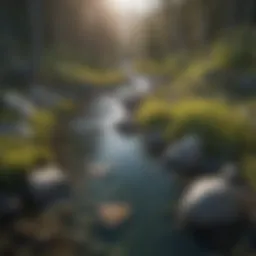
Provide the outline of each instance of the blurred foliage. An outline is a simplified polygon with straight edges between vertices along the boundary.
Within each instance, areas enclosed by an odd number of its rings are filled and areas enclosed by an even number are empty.
[[[64,99],[62,100],[58,103],[57,104],[55,108],[58,112],[58,110],[66,112],[70,112],[75,110],[77,106],[76,105],[73,100],[68,99]]]
[[[24,137],[19,134],[12,134],[8,135],[0,136],[1,165],[12,168],[13,167],[29,168],[34,164],[37,159],[41,158],[46,159],[50,161],[55,159],[55,153],[51,146],[52,133],[56,124],[58,117],[59,113],[67,113],[75,109],[75,104],[70,100],[62,100],[52,109],[38,109],[33,115],[29,117],[28,123],[32,129],[33,135],[30,137]]]
[[[33,141],[25,141],[27,142],[23,142],[22,146],[18,147],[17,144],[13,145],[13,148],[8,147],[3,150],[3,154],[1,158],[1,163],[4,167],[9,168],[15,167],[24,168],[28,168],[32,167],[36,160],[41,158],[45,159],[52,160],[53,154],[50,149],[46,146],[42,145],[38,145]],[[12,142],[10,138],[9,144],[11,141]],[[12,140],[14,139],[13,137]]]
[[[213,44],[211,55],[213,62],[217,63],[217,66],[224,69],[235,69],[240,71],[245,70],[255,70],[256,62],[256,30],[252,29],[238,28],[234,30],[226,31],[226,35],[222,37]]]
[[[165,102],[155,99],[150,99],[142,105],[137,114],[137,120],[143,125],[151,129],[153,123],[155,127],[157,122],[159,126],[164,128],[163,132],[166,134],[166,139],[170,141],[178,138],[186,133],[193,133],[200,134],[206,142],[209,150],[215,152],[219,151],[232,150],[235,148],[240,149],[242,154],[253,151],[256,142],[250,118],[243,114],[239,107],[231,105],[221,100],[204,100],[200,99],[186,100],[170,103]]]
[[[174,74],[176,75],[180,72],[183,67],[186,60],[186,58],[180,54],[180,55],[177,56],[173,55],[170,57],[166,57],[159,61],[155,61],[154,59],[145,59],[137,60],[134,65],[135,70],[140,73],[147,75],[156,75],[160,76],[165,75],[173,76]]]
[[[160,89],[157,93],[165,98],[171,97],[180,98],[199,95],[218,95],[223,94],[223,90],[227,91],[227,95],[233,94],[237,86],[237,78],[244,76],[255,76],[256,58],[256,35],[255,30],[235,29],[226,32],[225,36],[222,36],[213,43],[198,50],[194,50],[186,53],[176,54],[172,55],[161,61],[158,61],[150,59],[138,62],[135,66],[139,72],[151,75],[169,75],[170,81]],[[244,87],[240,84],[241,90],[248,90]],[[230,79],[230,73],[234,79]]]
[[[246,177],[250,185],[255,189],[256,189],[256,171],[255,173],[256,165],[256,160],[255,155],[249,155],[244,159],[243,163],[244,169],[245,178]]]
[[[205,75],[216,68],[216,63],[212,62],[207,55],[194,57],[194,55],[190,56],[189,55],[185,58],[170,58],[164,62],[158,63],[150,61],[145,61],[137,65],[137,69],[141,72],[151,75],[165,75],[169,76],[170,83],[167,80],[166,84],[161,86],[156,92],[158,95],[166,99],[169,97],[174,98],[181,98],[187,96],[194,95],[200,91],[205,90],[210,90],[209,86],[205,89]]]
[[[15,110],[8,108],[2,108],[0,111],[0,118],[1,122],[5,123],[5,122],[9,123],[10,122],[15,122],[19,116],[19,114]]]
[[[173,123],[169,125],[168,133],[168,137],[173,138],[178,137],[187,132],[197,133],[204,138],[210,150],[212,149],[217,152],[225,152],[225,150],[232,150],[237,149],[242,154],[251,150],[254,145],[252,138],[255,142],[255,135],[253,132],[252,126],[249,118],[242,113],[236,106],[229,105],[219,100],[202,100],[198,100],[184,101],[176,104],[170,108],[172,108]]]
[[[156,127],[160,127],[162,128],[167,127],[171,120],[171,113],[169,104],[156,98],[151,98],[142,103],[136,114],[136,118],[142,127],[150,129]]]
[[[52,56],[50,57],[46,57],[42,63],[41,76],[46,77],[50,79],[54,79],[56,78],[62,80],[60,81],[65,81],[73,83],[80,83],[98,86],[111,85],[116,85],[125,82],[125,74],[116,68],[103,68],[99,69],[93,68],[87,65],[83,64],[79,61],[58,60]]]
[[[51,131],[55,123],[55,118],[53,113],[49,111],[45,110],[37,110],[35,114],[31,116],[29,121],[32,127],[32,128],[35,132],[35,136],[36,138],[44,140],[48,138],[49,134]]]
[[[106,70],[104,69],[100,70],[96,70],[82,65],[78,65],[65,63],[58,63],[56,70],[61,76],[66,76],[75,81],[87,83],[95,85],[104,85],[119,84],[125,81],[125,76],[120,71],[116,70]]]
[[[238,149],[241,155],[249,153],[256,154],[255,116],[256,110],[255,99],[249,90],[247,96],[242,99],[241,90],[248,90],[243,84],[240,84],[240,93],[236,99],[232,97],[237,87],[237,83],[243,83],[238,79],[250,76],[255,76],[256,58],[256,43],[255,30],[243,28],[237,28],[233,30],[226,30],[223,36],[219,37],[215,42],[202,47],[198,50],[188,51],[182,58],[172,57],[173,62],[157,61],[148,60],[136,67],[148,74],[164,74],[169,72],[170,81],[160,86],[156,91],[153,97],[146,99],[138,111],[137,116],[139,123],[150,130],[153,124],[158,123],[168,140],[172,140],[187,132],[199,133],[206,140],[210,150],[217,152],[224,152],[228,150]],[[175,59],[183,59],[176,65]],[[165,121],[168,125],[163,126],[163,116]]]

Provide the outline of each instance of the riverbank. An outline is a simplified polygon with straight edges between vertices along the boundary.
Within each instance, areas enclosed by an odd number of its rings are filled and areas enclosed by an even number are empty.
[[[256,189],[256,181],[254,173],[256,162],[251,160],[256,156],[255,110],[256,90],[255,83],[256,79],[255,66],[255,49],[254,45],[255,39],[255,30],[246,31],[230,30],[225,35],[214,42],[207,45],[202,49],[168,57],[160,61],[145,60],[138,64],[138,69],[145,73],[152,74],[163,74],[167,77],[164,83],[160,83],[153,95],[148,96],[139,107],[136,116],[137,121],[143,128],[145,132],[157,131],[162,133],[168,143],[178,138],[183,134],[187,132],[199,133],[216,151],[227,153],[228,148],[237,150],[244,167],[244,173]]]
[[[35,112],[31,116],[21,115],[17,116],[31,124],[34,132],[33,136],[25,138],[18,134],[9,136],[9,142],[7,137],[2,137],[2,150],[7,154],[2,154],[3,160],[1,163],[5,168],[6,174],[10,179],[4,181],[8,191],[14,193],[10,184],[13,184],[13,178],[22,176],[30,173],[35,166],[38,160],[57,162],[63,173],[70,178],[69,182],[72,189],[75,184],[72,182],[78,177],[72,172],[74,165],[70,167],[70,162],[78,159],[73,157],[80,153],[74,145],[78,141],[73,141],[75,134],[71,134],[69,123],[76,118],[85,118],[92,102],[97,98],[99,91],[96,92],[91,86],[80,87],[80,91],[73,90],[73,94],[70,94],[70,88],[59,85],[52,86],[43,86],[50,98],[39,104],[37,95],[28,93],[21,96],[35,107]],[[64,250],[67,255],[73,255],[79,245],[75,237],[74,230],[67,230],[67,219],[72,222],[73,208],[72,212],[65,206],[63,207],[57,204],[53,208],[39,213],[35,216],[28,216],[24,219],[15,219],[13,224],[17,229],[14,233],[13,228],[7,229],[5,239],[1,239],[0,251],[3,254],[11,252],[15,255],[20,255],[23,251],[29,255],[34,255],[39,246],[43,246],[45,255],[57,255]],[[18,234],[18,238],[23,239],[26,243],[16,246],[17,241],[12,238]],[[49,95],[57,95],[61,96],[53,105]],[[37,91],[40,97],[42,91],[40,86],[36,86],[32,89]],[[60,166],[64,163],[58,160],[59,158],[68,160],[67,165]],[[63,155],[55,147],[67,149]],[[74,150],[71,154],[64,154],[69,151]],[[19,180],[17,180],[18,186],[22,185]],[[19,105],[16,110],[19,112]],[[65,220],[63,224],[63,216]]]

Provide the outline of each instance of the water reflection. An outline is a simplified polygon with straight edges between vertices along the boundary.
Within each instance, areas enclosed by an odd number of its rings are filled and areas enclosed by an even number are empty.
[[[133,216],[132,220],[129,224],[129,228],[119,230],[118,236],[114,236],[131,255],[139,256],[144,255],[168,255],[176,250],[175,255],[181,255],[181,248],[177,249],[176,241],[177,235],[171,239],[170,238],[174,233],[171,229],[171,221],[165,216],[170,202],[175,194],[170,192],[175,187],[167,174],[163,171],[161,166],[154,160],[148,157],[147,153],[143,149],[141,135],[137,134],[130,136],[124,136],[115,129],[114,124],[124,118],[127,114],[121,103],[118,99],[107,96],[99,100],[98,104],[95,108],[96,115],[100,120],[101,130],[98,145],[94,159],[96,162],[105,163],[111,167],[108,173],[109,178],[99,179],[95,178],[91,180],[90,188],[92,194],[92,198],[97,205],[113,202],[122,202],[128,204],[133,210]],[[98,229],[99,238],[109,242],[112,232],[101,229]],[[191,248],[189,248],[189,242],[187,242],[186,251],[185,255],[191,254]],[[179,243],[183,243],[180,237]],[[196,251],[196,255],[200,254]]]
[[[127,136],[120,133],[115,125],[122,120],[130,117],[130,114],[122,103],[124,98],[139,94],[144,95],[151,91],[151,86],[147,78],[141,78],[133,76],[132,84],[121,87],[112,94],[104,95],[95,100],[89,116],[84,123],[87,128],[86,133],[90,130],[97,130],[96,150],[94,152],[91,159],[94,167],[90,174],[90,181],[87,187],[96,217],[100,213],[104,219],[113,220],[129,219],[125,224],[118,227],[110,228],[104,226],[100,220],[95,225],[95,233],[100,240],[107,243],[116,244],[129,255],[138,256],[146,255],[151,256],[160,255],[162,256],[177,255],[181,256],[194,255],[198,256],[206,254],[194,244],[191,238],[177,230],[175,223],[172,223],[171,214],[167,214],[176,198],[180,188],[175,181],[167,172],[163,170],[164,167],[146,152],[143,143],[143,135],[134,133]],[[128,216],[124,210],[120,205],[126,205],[132,213],[132,217]]]
[[[96,113],[95,113],[98,118],[100,122],[99,125],[104,127],[105,131],[106,130],[112,129],[115,123],[125,117],[127,114],[125,110],[118,99],[114,97],[108,96],[104,96],[106,97],[102,97],[98,102],[98,105],[96,109]]]

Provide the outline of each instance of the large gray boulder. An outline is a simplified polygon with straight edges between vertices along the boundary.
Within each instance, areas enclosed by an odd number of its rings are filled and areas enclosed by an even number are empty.
[[[149,131],[144,134],[144,146],[147,153],[151,156],[160,156],[160,158],[168,145],[168,143],[166,139],[161,131],[153,130],[154,131]]]
[[[202,177],[190,184],[185,190],[178,203],[177,210],[178,221],[185,232],[188,232],[198,244],[200,246],[212,251],[223,253],[230,252],[238,243],[248,229],[250,221],[246,212],[247,209],[243,209],[243,189],[232,182],[233,175],[223,177],[222,175],[214,176]]]
[[[228,185],[225,180],[221,178],[209,177],[205,177],[195,181],[187,188],[180,200],[178,209],[181,213],[180,217],[186,222],[190,222],[202,224],[217,224],[220,222],[231,222],[239,217],[239,203],[236,197],[232,186]]]
[[[202,170],[201,169],[200,165],[203,159],[203,143],[200,137],[195,135],[185,135],[184,137],[170,145],[167,149],[163,157],[163,163],[168,170],[180,176],[193,176]]]

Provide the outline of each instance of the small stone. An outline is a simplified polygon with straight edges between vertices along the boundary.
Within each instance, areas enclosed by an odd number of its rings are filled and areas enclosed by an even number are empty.
[[[100,178],[98,177],[103,177],[107,175],[110,170],[110,165],[106,164],[96,163],[94,164],[93,164],[89,167],[90,173],[92,176],[96,177]]]
[[[106,203],[99,205],[98,209],[97,210],[97,214],[100,221],[106,226],[113,228],[113,227],[117,227],[126,221],[131,216],[132,212],[131,206],[130,205],[126,203],[121,203],[116,202],[112,203]]]

